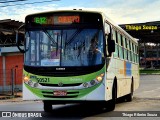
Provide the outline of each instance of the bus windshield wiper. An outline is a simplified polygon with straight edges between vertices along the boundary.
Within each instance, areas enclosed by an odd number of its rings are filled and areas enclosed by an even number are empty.
[[[53,37],[52,39],[52,37],[48,31],[44,28],[42,29],[43,31],[50,39],[54,44],[57,44],[57,41],[56,43]]]
[[[66,46],[70,44],[70,42],[71,44],[74,39],[83,29],[79,29],[77,30],[76,30],[74,34],[69,38],[68,42],[66,42],[65,46],[66,44]]]
[[[44,28],[45,27],[38,23],[31,22],[32,25],[36,26],[40,26],[42,30],[50,39],[55,45],[56,43],[54,39],[53,37],[52,39],[52,37],[48,31]]]

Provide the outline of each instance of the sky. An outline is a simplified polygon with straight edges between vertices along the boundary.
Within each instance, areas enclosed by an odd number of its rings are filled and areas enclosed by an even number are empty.
[[[29,14],[35,13],[42,12],[57,10],[63,10],[68,9],[66,10],[78,9],[100,11],[104,12],[106,15],[108,17],[116,23],[119,24],[123,24],[140,23],[154,21],[160,21],[160,0],[54,0],[29,0],[13,3],[1,3],[1,2],[6,1],[14,1],[12,0],[0,0],[0,16],[0,20],[7,19],[17,20],[20,21],[24,22],[25,16]],[[41,2],[43,1],[49,1],[51,2],[46,2],[40,3],[21,5],[11,6],[11,5],[37,2]]]

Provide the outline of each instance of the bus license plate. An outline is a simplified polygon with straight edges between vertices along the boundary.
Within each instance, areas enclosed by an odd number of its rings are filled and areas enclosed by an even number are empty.
[[[55,96],[66,96],[67,94],[67,92],[65,91],[54,91],[53,94]]]

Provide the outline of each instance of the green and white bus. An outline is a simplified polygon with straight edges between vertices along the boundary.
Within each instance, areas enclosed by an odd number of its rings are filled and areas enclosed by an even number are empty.
[[[133,97],[133,92],[138,88],[139,84],[138,43],[136,39],[132,37],[121,28],[115,24],[101,12],[77,10],[65,10],[61,11],[56,11],[34,14],[26,16],[25,21],[25,32],[24,49],[21,48],[22,39],[19,39],[17,33],[17,45],[20,51],[24,53],[23,87],[23,100],[42,100],[44,104],[44,111],[51,111],[54,104],[81,103],[85,102],[92,103],[96,102],[110,110],[114,110],[117,97],[118,98],[124,96],[126,100],[131,101]]]

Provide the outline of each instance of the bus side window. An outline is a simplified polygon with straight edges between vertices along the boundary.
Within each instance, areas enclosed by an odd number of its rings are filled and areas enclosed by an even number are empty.
[[[133,43],[131,41],[131,58],[132,62],[134,62],[133,49]]]
[[[111,28],[109,24],[105,23],[105,30],[104,28],[105,32],[106,44],[107,47],[108,45],[108,44],[107,40],[112,38],[111,37],[110,34],[111,36],[110,30]],[[108,50],[108,47],[107,48]]]
[[[127,42],[128,50],[128,60],[131,61],[131,57],[130,50],[130,40],[128,38]]]
[[[133,53],[133,44],[134,43],[130,42],[131,50]]]
[[[120,33],[118,33],[118,38],[119,50],[119,56],[122,60],[123,58],[123,50],[122,45],[123,47],[122,42],[122,37]]]
[[[139,63],[138,50],[138,46],[136,46],[136,59],[137,57],[136,62]]]
[[[130,40],[129,42],[130,54],[130,61],[132,61],[132,42]]]
[[[106,44],[106,54],[108,55],[109,54],[108,49],[108,40],[111,39],[111,29],[110,31],[111,27],[108,23],[105,22],[105,29],[104,27],[105,32]]]
[[[105,23],[105,35],[107,35],[108,36],[111,31],[110,30],[111,27],[110,26],[108,23]]]
[[[112,31],[113,40],[115,40],[115,48],[114,57],[118,57],[118,43],[116,35],[116,32],[113,28]]]
[[[126,46],[126,40],[125,36],[122,36],[123,44],[123,48],[124,56],[124,60],[128,60],[127,59]]]
[[[126,37],[126,53],[127,59],[125,60],[129,60],[129,56],[128,47],[129,46],[128,41],[129,41]]]
[[[116,44],[117,43],[116,34],[116,32],[113,28],[112,31],[113,41],[114,39]]]
[[[117,32],[118,44],[121,45],[121,34],[118,32]]]

